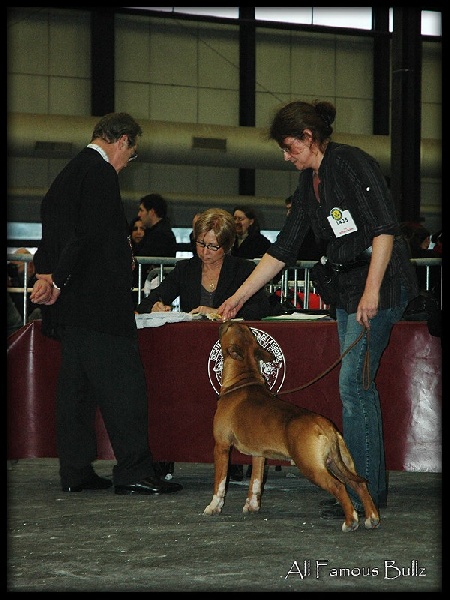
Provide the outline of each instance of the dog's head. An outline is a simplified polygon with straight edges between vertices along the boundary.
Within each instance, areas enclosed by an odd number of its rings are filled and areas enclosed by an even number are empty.
[[[260,362],[272,362],[275,359],[272,353],[261,346],[249,327],[241,322],[227,321],[220,326],[219,331],[220,341],[224,363],[222,378],[222,385],[230,372],[229,364],[231,359],[234,363],[233,374],[237,371],[252,371],[258,375],[261,373]]]

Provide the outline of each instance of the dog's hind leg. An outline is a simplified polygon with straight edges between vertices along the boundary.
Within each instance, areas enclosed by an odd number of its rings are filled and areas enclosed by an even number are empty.
[[[338,434],[339,451],[343,461],[353,477],[350,477],[346,482],[355,492],[360,498],[364,508],[365,514],[365,529],[374,529],[379,527],[380,523],[380,517],[377,509],[370,494],[365,480],[357,475],[353,460],[342,436]]]
[[[314,483],[335,497],[341,505],[344,513],[344,522],[342,525],[342,531],[347,532],[356,530],[359,527],[358,514],[354,507],[348,494],[345,485],[340,481],[330,474],[325,465],[321,465],[312,471],[305,469],[301,469],[304,475]]]
[[[225,446],[216,442],[214,449],[214,473],[215,471],[213,496],[211,502],[204,510],[204,515],[216,515],[221,513],[224,504],[226,492],[226,482],[228,471],[228,467],[230,450],[230,446]]]
[[[260,511],[264,474],[265,458],[261,456],[252,456],[252,473],[249,485],[248,494],[243,510],[244,513],[255,512]]]
[[[336,498],[341,505],[344,513],[344,522],[342,526],[342,531],[347,532],[356,530],[359,524],[357,511],[356,511],[346,490],[344,483],[330,473],[328,469],[328,460],[327,456],[328,452],[326,440],[324,436],[318,437],[311,437],[305,440],[300,452],[297,445],[291,452],[291,457],[303,475],[319,487],[328,492]]]

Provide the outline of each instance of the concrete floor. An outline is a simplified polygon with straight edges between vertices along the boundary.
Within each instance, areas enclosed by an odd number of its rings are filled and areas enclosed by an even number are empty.
[[[321,521],[319,501],[329,496],[301,476],[295,467],[284,467],[280,472],[270,467],[259,514],[246,515],[242,512],[248,481],[231,482],[222,515],[214,517],[203,516],[203,510],[212,497],[213,464],[176,463],[174,478],[185,486],[181,493],[164,496],[115,496],[112,490],[66,494],[60,490],[57,459],[25,459],[8,465],[8,592],[334,592],[442,592],[441,517],[441,473],[390,472],[389,504],[381,513],[381,527],[376,530],[365,530],[363,523],[356,532],[342,533],[340,521]],[[111,476],[113,461],[97,461],[95,470],[102,476]]]

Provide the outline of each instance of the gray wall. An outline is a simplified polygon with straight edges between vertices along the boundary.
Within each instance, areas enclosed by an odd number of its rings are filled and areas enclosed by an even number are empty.
[[[161,121],[177,125],[207,126],[213,136],[222,127],[239,127],[239,30],[237,25],[189,21],[118,14],[115,19],[115,110],[129,112],[144,122]],[[256,127],[265,130],[273,112],[281,103],[296,98],[311,100],[318,98],[332,101],[337,107],[335,135],[372,136],[373,110],[373,40],[368,37],[262,28],[256,30]],[[21,7],[8,9],[7,65],[8,113],[91,117],[91,84],[90,13],[84,10]],[[134,216],[138,198],[150,192],[162,192],[170,201],[172,222],[175,227],[189,227],[194,213],[200,208],[216,205],[232,209],[239,192],[239,167],[197,163],[194,153],[187,164],[182,164],[174,157],[165,163],[148,158],[136,162],[119,175],[129,217]],[[9,152],[8,164],[8,220],[35,221],[42,195],[68,159]],[[256,168],[256,195],[247,199],[259,207],[264,229],[280,229],[284,216],[284,199],[296,188],[297,170],[287,170],[277,146],[262,139],[261,144],[271,145],[280,166]],[[424,41],[423,46],[422,93],[422,138],[438,145],[441,139],[441,43]],[[441,227],[441,172],[421,177],[421,212],[427,226],[433,231]],[[67,142],[81,134],[73,131],[71,120],[67,118],[67,129],[61,131]],[[87,144],[93,130],[80,130]],[[144,130],[144,136],[151,136],[153,132]]]

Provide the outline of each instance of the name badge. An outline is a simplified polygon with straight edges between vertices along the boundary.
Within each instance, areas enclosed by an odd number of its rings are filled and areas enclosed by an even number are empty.
[[[334,207],[330,212],[330,214],[327,218],[331,226],[336,237],[340,237],[357,231],[357,227],[349,210],[340,211],[342,210],[338,207]]]

